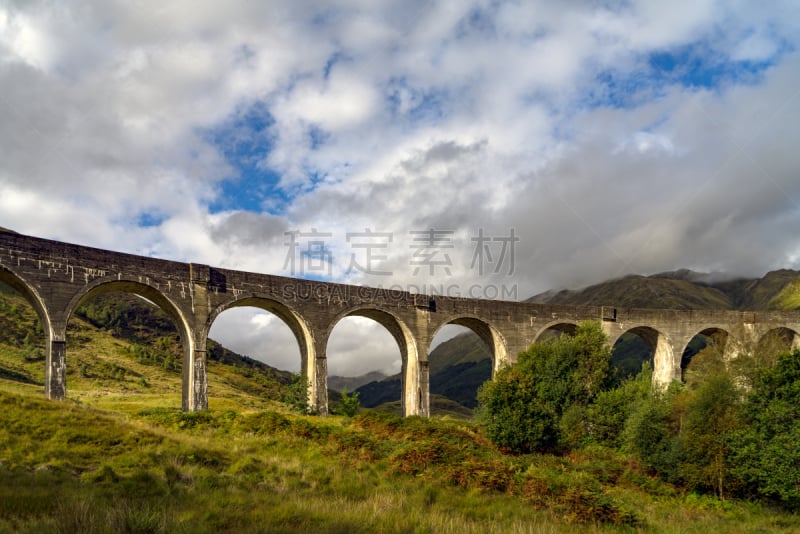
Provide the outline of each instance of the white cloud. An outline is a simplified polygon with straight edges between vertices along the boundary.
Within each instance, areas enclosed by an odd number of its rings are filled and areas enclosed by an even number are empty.
[[[520,297],[553,287],[585,285],[615,275],[687,267],[757,274],[774,267],[797,267],[798,183],[798,53],[800,17],[796,3],[630,2],[618,6],[542,1],[525,3],[451,2],[379,3],[341,0],[319,8],[303,2],[171,2],[146,8],[125,2],[43,3],[0,3],[0,225],[25,233],[170,258],[278,274],[286,258],[285,231],[317,229],[333,233],[331,247],[340,261],[332,270],[335,277],[361,283],[437,284],[443,276],[413,276],[411,230],[434,228],[454,230],[450,283],[519,284]],[[226,211],[209,213],[222,191],[221,182],[237,172],[208,134],[256,104],[268,110],[274,123],[261,134],[268,152],[248,154],[255,166],[277,172],[289,200],[273,200],[270,214],[237,211],[235,198],[220,203]],[[651,77],[650,54],[691,50],[694,58],[741,73],[705,90]],[[344,235],[367,228],[394,233],[383,268],[395,273],[390,279],[345,272],[352,250]],[[514,277],[498,273],[478,275],[470,265],[476,231],[503,237],[513,227],[520,238]],[[338,364],[348,372],[392,364],[393,339],[386,351],[354,336],[380,327],[357,321],[341,325],[344,341],[336,341]],[[261,346],[250,335],[274,327],[235,316],[225,328],[249,350]],[[744,61],[775,64],[749,77]],[[141,215],[152,215],[159,224],[139,228]],[[621,97],[622,108],[607,104]]]
[[[305,87],[298,89],[294,92],[295,96],[289,105],[291,111],[302,119],[318,125],[325,130],[333,131],[354,126],[368,118],[375,108],[377,99],[373,88],[368,84],[364,83],[354,76],[340,73],[340,69],[335,69],[330,76],[323,90],[319,91]]]
[[[274,315],[252,307],[242,307],[228,310],[219,315],[212,326],[209,336],[234,352],[246,355],[280,369],[299,373],[301,363],[298,343],[289,327]]]

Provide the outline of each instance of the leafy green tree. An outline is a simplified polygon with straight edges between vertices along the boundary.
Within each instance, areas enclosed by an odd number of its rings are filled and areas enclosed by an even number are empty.
[[[739,410],[742,393],[737,386],[737,380],[725,360],[724,339],[713,339],[707,347],[694,356],[686,375],[686,388],[673,401],[673,418],[681,417],[681,424],[678,443],[680,458],[678,476],[687,487],[694,489],[712,489],[721,500],[738,483],[730,468],[730,450],[728,436],[740,426]]]
[[[479,420],[484,426],[487,437],[497,445],[515,452],[523,453],[555,447],[558,441],[558,415],[537,396],[535,382],[537,378],[531,368],[530,359],[522,356],[516,365],[499,370],[494,379],[484,384],[479,391]]]
[[[309,386],[308,379],[301,373],[296,374],[292,374],[291,382],[288,388],[288,391],[283,400],[287,404],[295,411],[302,414],[310,414],[308,403],[308,392]]]
[[[686,410],[680,435],[681,463],[679,470],[680,477],[688,487],[700,489],[712,488],[719,498],[724,499],[731,486],[735,486],[737,480],[731,471],[729,436],[739,425],[738,412],[739,400],[741,396],[730,374],[721,373],[708,377],[696,390],[691,393],[686,403]]]
[[[773,331],[768,333],[761,339],[753,340],[752,335],[744,330],[743,325],[738,325],[731,336],[736,346],[737,357],[730,362],[730,368],[737,377],[738,382],[746,389],[752,389],[759,374],[764,368],[773,367],[777,362],[779,355],[786,353],[791,351],[791,344],[784,336],[782,331]]]
[[[733,434],[730,440],[733,469],[747,484],[751,492],[779,502],[782,506],[794,510],[800,509],[800,351],[795,351],[778,356],[775,366],[764,368],[756,375],[753,387],[743,408],[744,427]]]
[[[359,392],[348,393],[347,389],[345,386],[341,393],[341,397],[337,411],[341,415],[348,417],[354,417],[360,408],[359,396]]]
[[[680,386],[672,385],[666,392],[656,388],[651,388],[647,396],[636,404],[625,422],[622,438],[623,450],[636,454],[644,466],[658,472],[669,480],[675,480],[677,476],[678,456],[678,448],[677,437],[680,424],[674,416],[675,398],[680,394]]]
[[[602,391],[597,395],[594,402],[588,406],[586,413],[586,420],[588,424],[588,433],[595,442],[610,447],[618,447],[622,445],[622,437],[626,422],[633,412],[635,408],[648,399],[651,393],[652,371],[648,362],[643,362],[640,373],[635,376],[627,378],[616,388]]]
[[[563,335],[554,340],[535,344],[519,355],[517,364],[499,371],[494,379],[484,384],[479,392],[479,419],[484,426],[487,436],[497,445],[519,453],[541,450],[553,449],[561,443],[564,436],[570,444],[579,439],[582,432],[582,413],[598,394],[609,385],[611,377],[610,368],[611,350],[599,323],[595,321],[580,323],[574,335]]]

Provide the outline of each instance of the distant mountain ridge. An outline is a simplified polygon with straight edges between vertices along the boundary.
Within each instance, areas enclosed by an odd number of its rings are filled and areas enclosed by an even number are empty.
[[[378,371],[373,371],[365,374],[354,377],[349,377],[333,375],[328,377],[327,381],[329,390],[332,390],[340,392],[345,388],[350,392],[367,383],[381,381],[388,377],[386,375]]]
[[[429,355],[430,385],[431,397],[437,396],[446,397],[464,407],[471,409],[477,405],[475,394],[479,386],[491,377],[491,362],[489,350],[480,338],[472,330],[457,335],[434,348]],[[400,384],[400,375],[395,375],[364,384],[357,389],[361,403],[367,407],[375,407],[395,401],[401,397]]]
[[[530,297],[526,302],[644,308],[757,310],[781,310],[800,309],[800,272],[787,269],[772,271],[760,278],[735,278],[719,273],[701,273],[685,269],[646,276],[631,275],[609,280],[580,289],[572,290],[551,290]]]

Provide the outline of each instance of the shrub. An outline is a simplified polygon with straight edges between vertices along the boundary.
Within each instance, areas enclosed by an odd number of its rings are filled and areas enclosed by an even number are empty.
[[[479,420],[484,426],[487,436],[498,446],[517,453],[550,450],[562,443],[562,416],[569,411],[570,415],[565,422],[570,444],[581,440],[585,431],[576,421],[576,416],[595,399],[598,394],[609,386],[611,378],[610,368],[611,352],[599,322],[592,321],[579,324],[574,336],[564,335],[552,341],[532,345],[527,351],[520,354],[516,365],[500,370],[492,381],[486,383],[479,391]]]

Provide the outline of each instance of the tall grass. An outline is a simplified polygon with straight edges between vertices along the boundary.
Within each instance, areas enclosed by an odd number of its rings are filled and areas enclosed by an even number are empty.
[[[792,532],[797,518],[738,502],[719,507],[713,499],[680,495],[671,487],[651,477],[629,458],[607,449],[586,450],[564,457],[537,455],[510,457],[491,448],[471,423],[398,417],[368,412],[352,419],[336,418],[322,419],[269,411],[219,410],[186,414],[174,408],[152,407],[135,411],[100,410],[77,402],[53,403],[40,398],[40,392],[19,394],[0,381],[0,444],[0,532],[464,532],[702,532]]]

